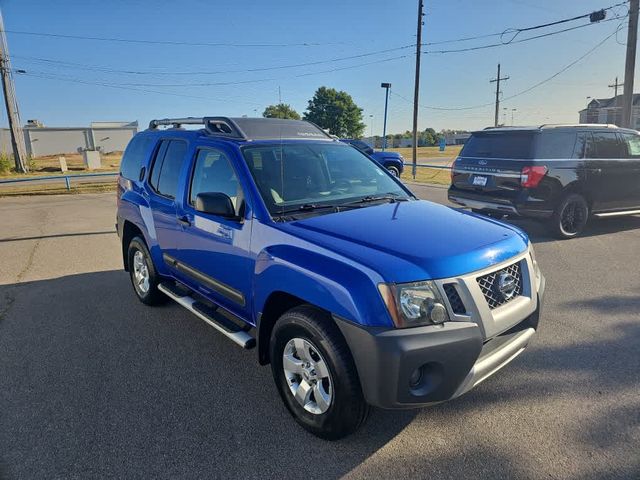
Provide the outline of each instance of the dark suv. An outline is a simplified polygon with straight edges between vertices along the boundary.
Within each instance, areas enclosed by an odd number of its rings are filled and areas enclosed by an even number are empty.
[[[590,216],[605,217],[640,213],[640,134],[634,130],[624,129],[611,125],[543,125],[539,127],[491,128],[473,133],[453,165],[451,185],[448,194],[450,201],[489,215],[514,215],[547,220],[552,231],[560,238],[570,238],[579,234],[585,226]]]

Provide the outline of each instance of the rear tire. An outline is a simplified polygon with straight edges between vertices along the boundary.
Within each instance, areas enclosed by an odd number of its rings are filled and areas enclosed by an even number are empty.
[[[588,203],[582,195],[576,193],[572,193],[565,196],[558,205],[550,220],[550,229],[555,236],[560,239],[567,239],[576,237],[582,232],[587,223],[590,213]]]
[[[364,399],[355,365],[348,347],[338,328],[328,314],[308,305],[294,308],[283,315],[277,322],[271,335],[270,352],[272,371],[277,388],[287,408],[297,422],[310,433],[327,440],[337,440],[355,432],[365,421],[370,408]]]
[[[388,166],[387,169],[394,177],[399,178],[400,178],[400,174],[401,175],[399,170],[398,167],[394,166]]]
[[[160,278],[155,269],[152,259],[145,242],[141,237],[137,236],[130,241],[128,248],[128,266],[131,282],[137,297],[142,303],[152,306],[166,303],[168,297],[158,290],[158,286],[160,282]]]

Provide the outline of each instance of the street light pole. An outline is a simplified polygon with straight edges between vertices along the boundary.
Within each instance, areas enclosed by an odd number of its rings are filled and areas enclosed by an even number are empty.
[[[381,83],[381,87],[386,89],[385,100],[384,118],[383,125],[383,131],[382,152],[386,149],[387,144],[386,133],[387,115],[388,105],[389,90],[391,87],[391,83]]]
[[[373,142],[373,115],[371,114],[369,115],[370,119],[370,136]]]
[[[512,108],[511,113],[511,126],[514,126],[514,112],[518,110],[516,108]]]

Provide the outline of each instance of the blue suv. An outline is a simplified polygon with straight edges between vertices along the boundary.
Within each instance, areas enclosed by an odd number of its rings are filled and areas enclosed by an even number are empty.
[[[274,119],[209,117],[155,120],[132,139],[124,154],[118,184],[117,230],[122,243],[123,261],[139,301],[152,306],[172,299],[244,349],[255,348],[260,365],[270,364],[277,388],[291,415],[307,430],[325,439],[338,439],[355,431],[364,421],[371,406],[398,408],[426,406],[458,397],[511,361],[525,348],[537,329],[545,284],[527,236],[517,228],[467,212],[417,199],[404,185],[366,155],[338,141],[308,122]],[[195,123],[200,129],[181,128]]]
[[[382,165],[395,177],[400,177],[404,169],[404,159],[400,153],[389,151],[375,151],[373,148],[363,141],[358,139],[341,139],[340,141],[351,145],[372,158]]]

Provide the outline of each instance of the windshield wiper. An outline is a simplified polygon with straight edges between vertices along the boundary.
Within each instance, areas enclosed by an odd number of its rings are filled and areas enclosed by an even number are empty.
[[[277,212],[278,216],[300,213],[301,214],[312,212],[320,210],[333,210],[333,212],[339,212],[345,209],[349,209],[360,208],[364,205],[350,204],[319,204],[307,203],[294,208],[280,210]]]
[[[350,205],[366,203],[374,202],[379,201],[388,201],[391,203],[402,201],[407,201],[410,199],[403,197],[399,197],[399,195],[395,193],[389,193],[381,195],[369,195],[361,198],[361,199],[343,204],[341,205]]]

